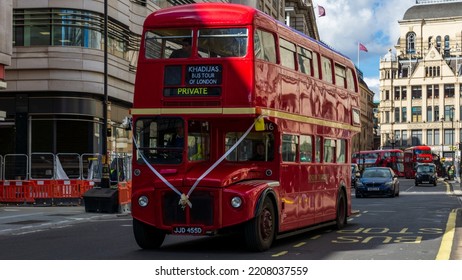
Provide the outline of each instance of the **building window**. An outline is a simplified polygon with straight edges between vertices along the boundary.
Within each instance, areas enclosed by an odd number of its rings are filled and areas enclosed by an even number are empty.
[[[444,144],[447,145],[453,145],[454,141],[453,136],[454,138],[454,130],[452,129],[444,129]]]
[[[450,38],[447,34],[444,38],[444,56],[450,56]]]
[[[420,106],[415,106],[414,108],[413,106],[411,110],[412,114],[412,122],[421,122],[422,120],[422,110]]]
[[[401,117],[402,122],[405,123],[407,120],[407,107],[402,107],[401,110],[402,110]]]
[[[435,106],[434,107],[434,121],[439,121],[439,117],[440,115],[439,110],[439,106],[437,105]]]
[[[395,111],[394,114],[394,121],[395,123],[399,123],[400,121],[400,110],[399,108],[395,108],[394,111]]]
[[[444,116],[444,120],[447,121],[452,121],[454,118],[454,106],[452,105],[446,105],[444,111],[445,109]]]
[[[390,100],[390,95],[389,97],[390,93],[389,95],[389,90],[385,90],[385,95],[384,100]]]
[[[444,94],[445,98],[453,98],[455,94],[455,89],[454,84],[445,84],[444,87]]]
[[[433,88],[434,98],[437,99],[439,98],[439,85],[434,85]]]
[[[104,18],[103,14],[81,10],[63,9],[15,9],[13,12],[13,46],[73,46],[103,50],[104,48]],[[140,36],[130,31],[128,26],[109,18],[108,23],[108,53],[124,59],[130,61],[131,66],[136,66],[140,41]]]
[[[428,49],[430,49],[432,45],[432,42],[433,38],[431,35],[428,39]]]
[[[428,122],[432,121],[432,106],[427,106],[427,120]]]
[[[394,87],[394,100],[399,100],[400,98],[400,93],[399,89],[401,88],[397,87]]]
[[[403,86],[402,88],[401,86],[401,96],[402,100],[406,100],[407,98],[407,88]]]
[[[415,42],[416,34],[413,32],[411,32],[407,34],[406,44],[407,48],[407,53],[410,54],[414,54],[415,52]]]
[[[436,48],[438,51],[439,52],[440,52],[441,46],[441,36],[437,36],[436,39]]]
[[[401,140],[402,142],[402,146],[407,146],[407,140],[408,142],[407,135],[407,131],[403,130],[402,132],[402,136]]]
[[[412,86],[411,90],[412,92],[412,99],[422,99],[422,93],[421,86]]]
[[[433,132],[432,134],[433,130],[429,129],[427,131],[427,143],[425,144],[429,145],[433,145],[433,140],[432,142],[433,138],[432,139]]]
[[[434,66],[430,67],[425,67],[425,76],[428,77],[439,77],[440,75],[440,67],[438,66]]]
[[[434,130],[434,138],[433,136],[434,141],[434,145],[440,145],[440,141],[439,130]]]
[[[412,130],[411,132],[412,144],[413,146],[417,145],[421,145],[422,143],[422,130]]]
[[[427,88],[427,99],[431,99],[433,95],[432,87],[431,85],[427,85],[426,90]]]

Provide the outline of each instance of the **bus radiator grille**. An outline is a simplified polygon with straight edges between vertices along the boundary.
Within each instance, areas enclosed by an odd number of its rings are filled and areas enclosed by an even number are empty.
[[[215,212],[213,208],[214,204],[214,196],[212,192],[195,190],[189,199],[192,204],[192,208],[188,207],[184,209],[178,204],[179,200],[178,194],[171,192],[165,192],[162,199],[163,207],[163,221],[164,225],[188,224],[188,220],[190,224],[204,225],[206,226],[213,225],[214,220],[213,213]]]

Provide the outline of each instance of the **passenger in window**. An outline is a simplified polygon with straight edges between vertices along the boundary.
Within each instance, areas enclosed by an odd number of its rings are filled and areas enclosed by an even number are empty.
[[[263,143],[259,142],[256,146],[254,152],[254,154],[250,160],[253,161],[265,161],[265,147]]]
[[[186,38],[182,40],[181,45],[182,43],[182,48],[180,49],[175,50],[171,53],[170,58],[185,58],[190,57],[191,53],[191,40],[190,38]]]
[[[170,146],[182,148],[184,145],[184,129],[182,125],[179,125],[176,129],[176,133],[171,141]]]

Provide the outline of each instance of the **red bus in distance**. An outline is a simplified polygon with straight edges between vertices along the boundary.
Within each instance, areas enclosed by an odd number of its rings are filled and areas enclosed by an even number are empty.
[[[416,172],[415,168],[417,163],[433,163],[433,155],[431,149],[431,147],[423,145],[415,146],[404,149],[404,168],[405,178],[415,178],[415,174]]]
[[[136,242],[141,248],[152,249],[161,247],[166,235],[211,235],[235,231],[242,232],[243,240],[249,249],[255,251],[267,250],[276,238],[317,227],[332,225],[342,229],[351,213],[351,137],[360,131],[358,82],[354,64],[346,57],[326,46],[290,28],[258,10],[245,5],[216,3],[199,3],[161,9],[148,16],[145,21],[139,55],[132,114],[134,140],[132,194],[133,229]]]
[[[358,164],[359,168],[362,170],[367,167],[390,167],[394,171],[397,176],[404,176],[404,155],[402,150],[398,149],[387,149],[385,150],[373,150],[361,151],[353,153],[352,158],[352,163]]]

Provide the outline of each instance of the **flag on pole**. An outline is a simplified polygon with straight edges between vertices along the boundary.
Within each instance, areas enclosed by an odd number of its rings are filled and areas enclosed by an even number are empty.
[[[359,43],[359,50],[366,52],[368,52],[367,48],[361,43]]]
[[[318,5],[318,16],[321,17],[326,15],[326,12],[324,7]]]

